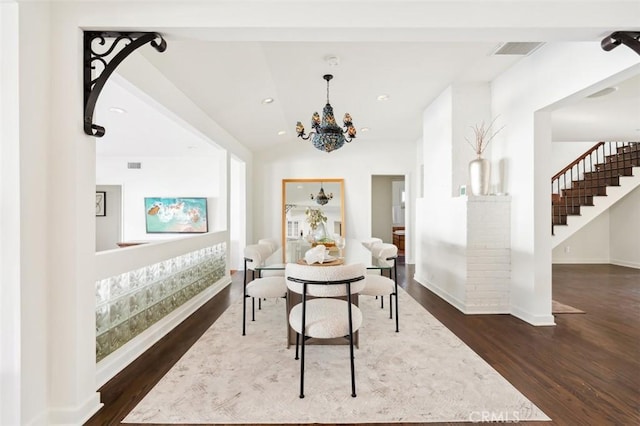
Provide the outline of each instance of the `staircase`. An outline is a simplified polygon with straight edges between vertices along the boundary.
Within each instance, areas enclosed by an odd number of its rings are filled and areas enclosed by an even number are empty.
[[[640,184],[640,142],[600,142],[588,151],[566,167],[552,178],[552,235],[554,235],[554,247],[625,195]],[[580,218],[582,223],[571,224],[572,231],[568,230],[569,217]],[[585,206],[587,211],[591,210],[590,215],[586,215]],[[584,216],[593,216],[588,218]]]

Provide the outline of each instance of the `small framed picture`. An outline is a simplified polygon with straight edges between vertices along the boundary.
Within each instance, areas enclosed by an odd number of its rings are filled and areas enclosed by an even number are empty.
[[[96,216],[106,216],[106,192],[104,191],[96,191],[96,205],[95,203],[96,211]]]

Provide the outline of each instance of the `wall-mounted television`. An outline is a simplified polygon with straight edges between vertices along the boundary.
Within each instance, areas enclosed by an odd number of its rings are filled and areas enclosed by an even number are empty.
[[[207,199],[203,197],[144,197],[146,221],[146,233],[204,233],[208,232],[207,211]]]

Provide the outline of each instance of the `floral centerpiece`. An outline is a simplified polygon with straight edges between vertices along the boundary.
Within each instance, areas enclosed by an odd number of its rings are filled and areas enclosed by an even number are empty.
[[[327,219],[323,212],[319,209],[307,208],[305,212],[307,222],[310,226],[313,231],[315,231],[321,223],[326,223]]]
[[[305,212],[306,220],[309,224],[312,231],[313,239],[313,245],[323,244],[328,247],[335,245],[335,241],[327,235],[326,226],[327,217],[324,214],[321,209],[307,208]]]

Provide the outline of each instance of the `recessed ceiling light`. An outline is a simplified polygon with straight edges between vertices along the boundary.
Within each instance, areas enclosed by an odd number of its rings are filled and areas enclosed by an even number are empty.
[[[274,102],[274,99],[272,98],[266,98],[262,100],[262,104],[270,104]]]
[[[279,131],[278,130],[278,135],[281,136],[286,134],[287,132],[283,130]]]
[[[389,95],[385,94],[382,94],[377,97],[378,102],[379,101],[385,101],[389,100]]]
[[[605,96],[618,90],[618,88],[616,87],[608,87],[604,89],[603,89],[592,94],[587,96],[589,98],[595,98]]]
[[[126,113],[127,111],[125,109],[118,107],[110,107],[109,110],[111,112],[122,114]]]
[[[338,66],[340,62],[340,60],[338,56],[334,55],[329,55],[325,57],[325,60],[329,66],[334,67]]]
[[[368,132],[369,130],[369,128],[368,127],[364,127],[359,130],[362,132]]]

